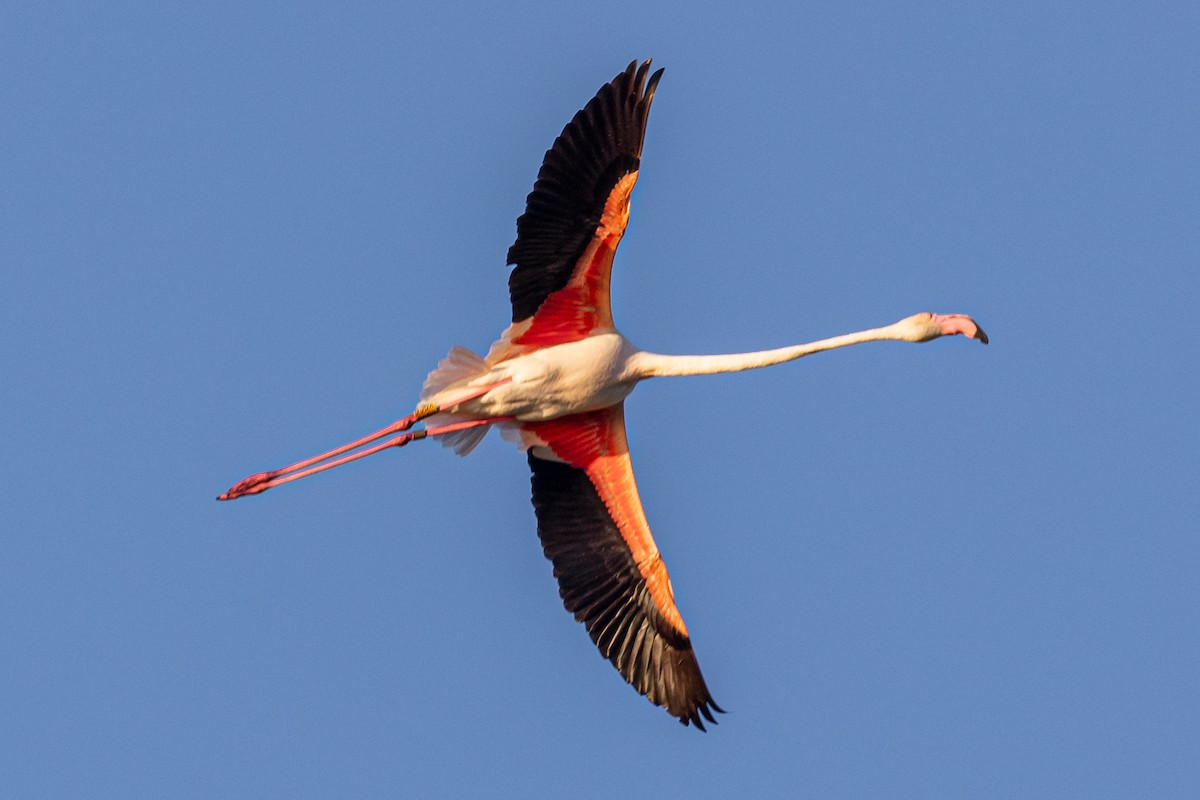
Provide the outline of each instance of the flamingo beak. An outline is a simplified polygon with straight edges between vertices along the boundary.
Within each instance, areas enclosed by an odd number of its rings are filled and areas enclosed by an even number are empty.
[[[951,335],[960,334],[978,340],[984,344],[988,344],[989,340],[987,335],[981,327],[969,316],[961,314],[949,314],[945,315],[933,314],[931,322],[937,326],[940,331],[940,335]]]

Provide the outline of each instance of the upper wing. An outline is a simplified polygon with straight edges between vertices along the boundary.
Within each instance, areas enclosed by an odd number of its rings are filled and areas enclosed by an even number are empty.
[[[704,683],[685,625],[675,605],[669,578],[644,516],[630,462],[621,405],[611,408],[521,426],[550,448],[533,447],[528,454],[532,473],[533,502],[538,520],[538,532],[546,555],[552,562],[565,608],[586,626],[593,641],[632,686],[686,724],[693,723],[704,731],[703,718],[715,723],[711,710],[720,711]]]
[[[518,345],[545,345],[580,339],[599,327],[612,327],[609,299],[609,278],[613,256],[628,220],[629,195],[636,181],[648,113],[662,69],[646,79],[651,62],[634,63],[599,90],[596,96],[571,120],[546,154],[524,213],[517,221],[517,239],[508,251],[507,262],[514,266],[509,279],[514,324],[509,339]]]

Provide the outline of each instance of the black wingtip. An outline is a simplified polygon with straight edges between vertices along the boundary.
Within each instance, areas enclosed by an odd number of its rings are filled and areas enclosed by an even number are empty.
[[[706,698],[688,713],[682,714],[677,718],[683,726],[694,726],[701,732],[708,733],[705,724],[705,719],[710,724],[715,725],[720,724],[712,712],[723,714],[728,713],[710,698]]]
[[[652,74],[646,85],[644,96],[647,104],[651,103],[653,99],[659,82],[666,68],[660,68]],[[646,61],[647,65],[650,63]]]
[[[646,77],[652,64],[652,59],[647,59],[639,64],[636,60],[632,61],[622,74],[632,78],[632,87],[634,95],[642,98],[647,107],[652,101],[655,91],[665,69],[661,67],[650,76],[647,82]]]

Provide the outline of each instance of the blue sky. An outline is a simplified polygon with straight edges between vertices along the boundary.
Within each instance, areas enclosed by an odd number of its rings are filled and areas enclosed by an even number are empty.
[[[3,379],[0,521],[0,775],[12,797],[734,797],[1195,797],[1200,790],[1200,609],[1194,321],[1200,244],[1200,13],[1194,3],[650,4],[595,4],[448,4],[438,11],[391,4],[33,4],[5,8],[0,26],[0,363]],[[631,449],[645,503],[714,698],[730,712],[707,736],[683,728],[628,689],[564,611],[536,538],[525,459],[495,436],[464,460],[427,443],[233,505],[212,500],[233,481],[356,437],[410,411],[424,376],[453,343],[484,350],[508,320],[504,255],[544,151],[570,116],[631,59],[647,57],[667,70],[654,105],[631,222],[614,271],[614,310],[623,333],[648,350],[706,353],[773,347],[890,322],[919,310],[973,313],[993,338],[989,348],[962,339],[859,347],[756,373],[646,383],[627,402]]]

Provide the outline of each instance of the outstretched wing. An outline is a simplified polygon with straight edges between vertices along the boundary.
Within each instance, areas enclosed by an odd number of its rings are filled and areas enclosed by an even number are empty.
[[[571,120],[546,154],[524,213],[517,221],[517,237],[506,258],[513,267],[509,280],[513,325],[507,339],[517,346],[540,346],[578,340],[599,328],[612,328],[609,298],[609,280],[613,256],[626,227],[629,210],[629,196],[637,178],[648,113],[662,70],[647,78],[650,62],[634,63],[610,82]]]
[[[704,720],[716,723],[711,711],[721,711],[707,689],[683,621],[676,606],[668,574],[650,532],[637,492],[628,452],[621,406],[521,426],[543,444],[530,449],[533,498],[543,550],[552,562],[564,605],[585,626],[598,649],[636,690],[686,724],[693,723],[704,731]]]

